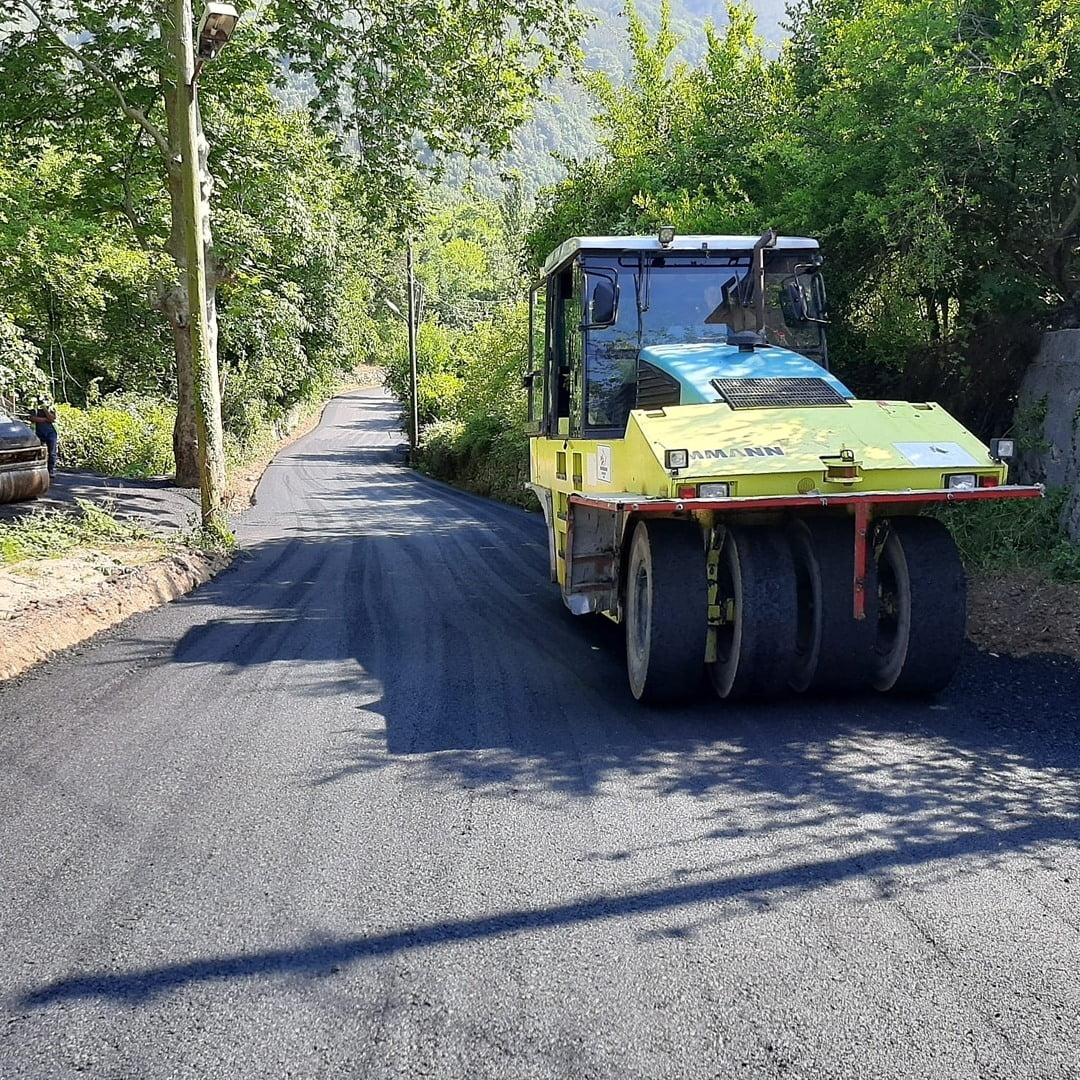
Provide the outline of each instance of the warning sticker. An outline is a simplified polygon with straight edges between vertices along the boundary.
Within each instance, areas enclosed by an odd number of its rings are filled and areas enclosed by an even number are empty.
[[[597,481],[604,483],[611,483],[611,445],[598,444],[596,457],[597,467]]]

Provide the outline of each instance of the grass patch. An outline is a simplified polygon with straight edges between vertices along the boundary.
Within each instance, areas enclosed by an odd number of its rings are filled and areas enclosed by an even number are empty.
[[[1062,516],[1070,493],[1068,488],[1049,489],[1043,499],[996,500],[948,506],[938,514],[950,529],[968,569],[994,572],[1022,569],[1041,571],[1049,580],[1080,582],[1080,547],[1070,541],[1061,527]]]
[[[0,565],[7,565],[29,559],[60,557],[76,549],[138,543],[143,544],[158,543],[163,549],[167,546],[161,539],[140,526],[119,520],[106,510],[85,500],[79,500],[76,511],[40,509],[13,521],[0,523]]]

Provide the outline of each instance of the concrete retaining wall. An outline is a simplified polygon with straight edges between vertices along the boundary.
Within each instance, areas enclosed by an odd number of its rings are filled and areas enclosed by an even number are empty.
[[[1080,330],[1061,330],[1045,334],[1037,357],[1025,374],[1020,390],[1015,428],[1021,453],[1016,476],[1021,482],[1042,483],[1055,487],[1068,486],[1074,493],[1066,508],[1064,526],[1074,541],[1080,541]]]

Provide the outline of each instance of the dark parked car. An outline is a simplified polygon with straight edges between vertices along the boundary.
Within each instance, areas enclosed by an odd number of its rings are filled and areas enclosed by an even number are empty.
[[[50,480],[47,465],[47,452],[31,427],[0,412],[0,502],[7,503],[38,497],[48,491]]]

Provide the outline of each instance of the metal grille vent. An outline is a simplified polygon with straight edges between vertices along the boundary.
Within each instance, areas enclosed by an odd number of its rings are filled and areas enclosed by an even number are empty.
[[[681,389],[679,382],[669,374],[643,360],[639,360],[637,373],[638,375],[636,401],[636,408],[658,408],[680,404]]]
[[[719,378],[711,380],[711,385],[733,409],[781,407],[848,406],[848,401],[827,382],[819,378]]]

